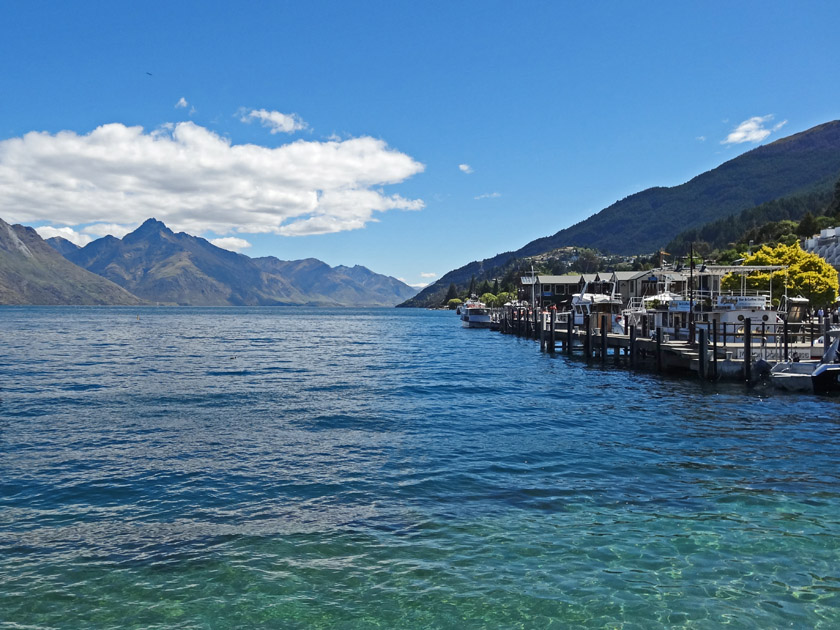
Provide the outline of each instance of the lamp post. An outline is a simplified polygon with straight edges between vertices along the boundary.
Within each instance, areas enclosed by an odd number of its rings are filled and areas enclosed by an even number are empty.
[[[693,247],[693,241],[690,246],[690,307],[689,314],[690,342],[694,343],[694,271],[695,267]]]

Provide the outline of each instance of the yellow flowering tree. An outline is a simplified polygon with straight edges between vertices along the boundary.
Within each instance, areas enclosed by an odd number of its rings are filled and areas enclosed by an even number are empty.
[[[775,295],[779,288],[786,286],[789,295],[801,295],[808,298],[812,306],[817,307],[832,304],[838,296],[838,272],[821,256],[803,251],[797,241],[790,245],[779,244],[774,247],[765,245],[753,254],[745,258],[743,265],[783,265],[788,268],[770,273],[752,273],[746,277],[746,289],[764,291],[769,290],[771,277]],[[722,289],[727,290],[738,291],[742,285],[738,274],[730,274],[722,279]]]

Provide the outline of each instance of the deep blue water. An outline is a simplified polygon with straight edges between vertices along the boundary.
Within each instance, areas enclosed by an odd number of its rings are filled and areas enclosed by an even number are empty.
[[[452,313],[385,309],[376,310],[3,307],[0,321],[0,628],[721,628],[840,628],[840,400],[670,379],[540,354],[537,344],[485,330],[463,330]]]

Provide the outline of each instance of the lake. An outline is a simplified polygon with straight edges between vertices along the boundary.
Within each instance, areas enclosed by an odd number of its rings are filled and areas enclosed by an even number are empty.
[[[0,329],[0,628],[717,628],[840,627],[840,400],[670,378],[539,353],[538,343],[485,330],[463,329],[452,312],[392,309],[1,307]]]

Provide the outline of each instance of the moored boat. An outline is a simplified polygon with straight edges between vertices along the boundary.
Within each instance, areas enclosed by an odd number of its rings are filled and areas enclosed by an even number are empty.
[[[460,315],[463,327],[476,328],[489,328],[491,325],[491,318],[490,309],[483,303],[473,296],[464,303],[460,308]]]
[[[840,331],[835,331],[835,338],[821,359],[813,361],[785,361],[777,363],[770,371],[770,379],[772,386],[789,391],[823,393],[840,391],[840,364],[836,363],[840,344]]]

